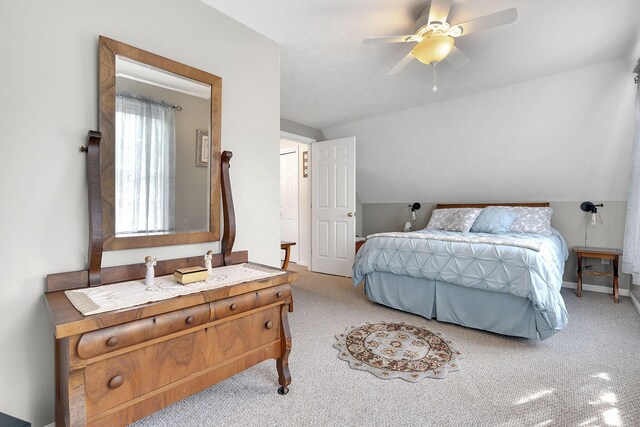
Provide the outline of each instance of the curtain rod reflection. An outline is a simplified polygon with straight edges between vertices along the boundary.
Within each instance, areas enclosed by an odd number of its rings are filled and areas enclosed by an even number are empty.
[[[165,107],[169,107],[179,112],[183,111],[183,107],[180,105],[173,105],[162,100],[140,95],[134,93],[128,92],[118,92],[115,96],[125,98],[134,99],[148,103],[153,104],[159,105]]]

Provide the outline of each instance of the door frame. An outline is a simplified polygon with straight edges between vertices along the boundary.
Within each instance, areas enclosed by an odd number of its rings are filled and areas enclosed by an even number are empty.
[[[287,132],[281,130],[280,135],[280,139],[285,139],[309,145],[310,145],[318,140],[315,139],[306,137]]]
[[[296,242],[299,246],[298,257],[300,261],[300,255],[306,248],[306,254],[308,254],[308,265],[299,262],[298,264],[306,266],[311,271],[312,264],[311,257],[312,244],[311,239],[311,206],[309,203],[307,215],[303,215],[302,214],[301,203],[299,198],[298,209],[299,207],[298,219],[299,237],[303,235],[307,236],[307,242],[303,246],[302,242]],[[311,168],[313,160],[311,157],[311,145],[316,142],[316,139],[311,138],[291,133],[284,131],[280,131],[280,139],[284,139],[295,142],[307,145],[308,146],[309,160],[309,169],[311,172]],[[311,197],[311,184],[312,175],[310,171],[307,178],[309,197]],[[303,216],[306,220],[307,227],[303,227]],[[299,164],[299,174],[303,165]],[[300,182],[298,190],[300,193]]]

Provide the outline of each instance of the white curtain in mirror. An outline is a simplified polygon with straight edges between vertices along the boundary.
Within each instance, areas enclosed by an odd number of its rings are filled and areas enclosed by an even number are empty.
[[[175,155],[176,151],[175,116],[172,106],[163,103],[126,94],[118,94],[116,98],[115,167],[116,204],[115,209],[116,217],[115,226],[117,234],[166,232],[174,229],[175,193]]]
[[[628,197],[623,250],[622,269],[624,273],[632,274],[632,279],[634,284],[640,284],[640,88],[639,86],[636,98],[636,118],[634,139],[632,148],[631,163],[631,175],[629,183]],[[640,73],[640,60],[634,72]]]

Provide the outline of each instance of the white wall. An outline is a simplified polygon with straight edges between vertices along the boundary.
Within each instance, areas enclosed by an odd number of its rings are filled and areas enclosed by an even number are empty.
[[[35,427],[54,422],[54,358],[52,332],[42,297],[46,274],[86,268],[88,240],[88,221],[85,176],[85,157],[77,150],[84,144],[87,131],[98,127],[98,34],[104,35],[223,77],[222,148],[234,151],[231,173],[238,227],[235,249],[249,249],[252,261],[279,266],[279,160],[279,48],[277,44],[196,0],[150,0],[72,1],[24,0],[0,3],[0,56],[2,60],[0,116],[0,193],[4,202],[0,214],[0,256],[3,279],[0,303],[0,338],[4,345],[0,357],[0,411],[31,421]],[[152,254],[160,259],[205,253],[208,248],[218,249],[219,245],[203,244],[108,253],[107,264],[141,262],[145,254]]]
[[[636,87],[633,82],[634,58],[623,58],[590,67],[527,82],[351,123],[322,130],[326,137],[330,139],[355,135],[357,139],[357,192],[363,203],[410,202],[414,200],[428,200],[441,202],[520,201],[626,200],[627,183],[630,165],[629,158],[634,125]]]

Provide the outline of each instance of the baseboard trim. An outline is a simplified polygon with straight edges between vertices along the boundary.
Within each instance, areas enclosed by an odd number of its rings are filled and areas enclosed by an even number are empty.
[[[635,295],[631,292],[629,292],[629,296],[635,308],[639,315],[640,315],[640,302],[636,299]]]
[[[611,287],[604,286],[600,286],[582,283],[582,290],[586,291],[611,294],[614,292]],[[568,282],[564,281],[562,285],[563,288],[577,289],[577,283],[573,282]],[[619,289],[619,296],[629,296],[630,294],[629,290],[625,289]]]
[[[50,424],[49,424],[44,427],[55,427],[55,422]]]
[[[301,261],[297,262],[297,265],[308,267],[308,265],[309,267],[308,262],[304,262]]]

